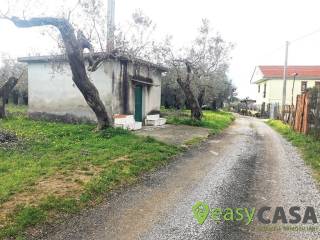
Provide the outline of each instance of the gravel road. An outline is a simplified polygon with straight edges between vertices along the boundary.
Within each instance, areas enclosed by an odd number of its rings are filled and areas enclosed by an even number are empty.
[[[254,207],[258,209],[263,206],[269,206],[273,209],[277,206],[282,206],[286,210],[293,206],[310,206],[314,207],[320,222],[320,194],[312,178],[310,169],[305,166],[296,149],[260,120],[249,118],[239,117],[232,126],[222,134],[212,138],[197,148],[189,151],[165,168],[147,176],[138,184],[128,189],[113,194],[105,200],[105,203],[94,209],[89,210],[51,229],[43,239],[55,240],[60,239],[76,240],[85,239],[105,240],[128,239],[209,239],[214,240],[241,239],[291,239],[320,239],[319,224],[300,225],[304,227],[309,226],[318,227],[317,231],[307,231],[263,230],[259,227],[281,226],[276,224],[262,225],[255,220],[251,225],[228,223],[217,224],[212,220],[208,218],[203,225],[199,225],[194,218],[191,210],[196,201],[205,201],[211,208],[220,207]]]

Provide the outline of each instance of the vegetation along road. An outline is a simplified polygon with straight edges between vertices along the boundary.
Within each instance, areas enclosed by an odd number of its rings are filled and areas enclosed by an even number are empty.
[[[223,133],[210,139],[196,148],[186,152],[175,161],[160,170],[146,176],[142,181],[131,188],[113,193],[103,204],[51,229],[44,239],[181,239],[317,239],[319,235],[319,228],[315,232],[305,227],[320,227],[312,221],[312,212],[307,214],[307,223],[303,223],[304,216],[307,211],[307,206],[312,206],[319,217],[320,195],[312,176],[311,170],[306,166],[297,150],[270,127],[260,120],[250,118],[240,117]],[[200,225],[193,215],[192,207],[197,201],[205,202],[211,209],[218,208],[246,208],[252,213],[254,207],[256,212],[252,223],[244,221],[226,221],[233,216],[226,217],[224,222],[216,221],[211,211],[204,223]],[[302,207],[297,212],[301,219],[298,223],[289,225],[305,229],[298,231],[289,230],[284,228],[273,231],[275,227],[290,226],[282,223],[293,218],[288,211],[293,206]],[[268,224],[257,217],[257,211],[265,206],[272,208],[264,212],[262,217]],[[202,207],[202,213],[207,213],[208,208]],[[284,215],[281,211],[275,207],[283,207]]]

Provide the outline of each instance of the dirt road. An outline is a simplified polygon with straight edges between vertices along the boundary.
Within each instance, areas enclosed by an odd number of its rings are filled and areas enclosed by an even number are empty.
[[[192,206],[198,201],[205,201],[211,208],[218,207],[254,207],[258,209],[263,206],[277,207],[282,205],[286,210],[292,206],[311,206],[315,208],[319,217],[320,195],[308,169],[295,149],[262,121],[249,118],[239,117],[234,124],[221,135],[213,138],[198,148],[186,153],[167,167],[148,176],[140,183],[130,189],[115,193],[104,204],[52,229],[44,239],[66,239],[70,240],[91,239],[101,240],[132,239],[257,239],[320,239],[319,229],[315,231],[270,231],[262,232],[256,220],[250,225],[227,223],[217,224],[209,218],[202,226],[198,224],[192,214]]]

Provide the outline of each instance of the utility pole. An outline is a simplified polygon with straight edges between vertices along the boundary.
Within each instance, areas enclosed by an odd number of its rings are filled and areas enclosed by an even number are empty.
[[[283,89],[282,106],[282,116],[284,119],[284,110],[286,102],[286,94],[287,78],[287,73],[288,57],[288,53],[289,43],[290,42],[286,41],[285,54],[285,62],[283,72]]]
[[[107,20],[107,52],[110,53],[114,50],[115,38],[114,34],[115,30],[115,0],[108,0]]]

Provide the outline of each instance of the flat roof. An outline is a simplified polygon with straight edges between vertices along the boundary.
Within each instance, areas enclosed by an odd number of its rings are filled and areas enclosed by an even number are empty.
[[[162,72],[167,72],[168,70],[169,69],[159,64],[155,64],[151,62],[136,58],[137,59],[131,59],[125,55],[117,56],[112,55],[103,53],[95,53],[93,57],[96,58],[101,57],[105,57],[107,61],[107,59],[112,59],[120,61],[128,61],[133,62],[156,69]],[[19,62],[30,63],[31,63],[54,62],[52,61],[62,62],[67,61],[67,56],[65,55],[46,55],[42,56],[33,56],[17,58]],[[87,59],[89,55],[85,53],[85,58]]]

